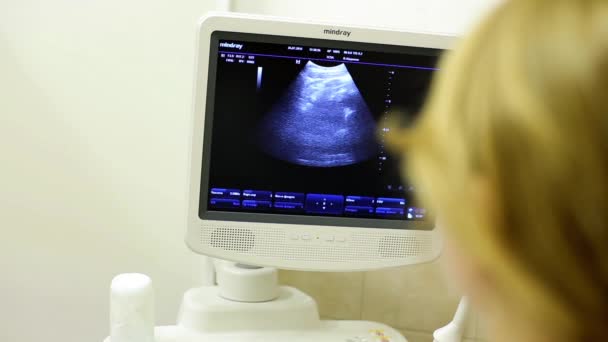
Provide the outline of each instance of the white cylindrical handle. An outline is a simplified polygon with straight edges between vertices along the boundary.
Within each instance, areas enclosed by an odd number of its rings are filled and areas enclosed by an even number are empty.
[[[147,275],[131,273],[132,274],[121,274],[117,276],[112,280],[110,292],[110,342],[154,342],[154,326],[155,322],[154,303],[154,293],[151,280]]]

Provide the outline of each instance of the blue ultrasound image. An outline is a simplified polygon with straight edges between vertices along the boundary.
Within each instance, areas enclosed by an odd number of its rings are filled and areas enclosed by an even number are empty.
[[[362,52],[358,55],[347,53],[347,49],[306,47],[295,43],[291,44],[229,40],[243,45],[241,49],[220,47],[215,71],[211,67],[205,121],[205,130],[199,214],[204,215],[209,211],[234,214],[273,215],[279,219],[287,215],[367,220],[371,219],[394,220],[421,219],[425,213],[418,213],[413,191],[403,179],[399,168],[406,160],[390,154],[383,142],[388,131],[387,124],[390,115],[405,115],[403,122],[408,123],[420,109],[431,79],[432,71],[414,67],[398,67],[402,65],[435,66],[437,56]],[[352,61],[360,57],[361,63]]]
[[[278,159],[299,165],[322,168],[345,166],[365,161],[377,155],[376,124],[369,108],[344,63],[333,66],[322,66],[309,61],[271,109],[263,118],[258,128],[257,143],[264,152]]]

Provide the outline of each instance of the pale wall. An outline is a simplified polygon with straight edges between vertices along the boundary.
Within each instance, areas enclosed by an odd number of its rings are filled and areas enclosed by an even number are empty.
[[[469,29],[474,22],[490,8],[500,0],[375,0],[241,0],[235,2],[234,9],[238,11],[251,12],[294,17],[307,18],[317,20],[342,22],[354,24],[397,27],[418,30],[451,33],[460,33]]]
[[[3,235],[0,239],[0,341],[57,341],[68,342],[99,341],[107,332],[107,287],[113,274],[129,271],[145,272],[153,277],[158,291],[158,323],[173,323],[182,291],[196,283],[196,259],[183,244],[185,202],[184,198],[194,36],[194,25],[198,17],[213,7],[212,1],[126,0],[0,0],[0,225]],[[482,1],[253,1],[241,0],[235,9],[325,19],[344,19],[351,22],[405,26],[424,30],[458,32],[463,31],[486,6]]]

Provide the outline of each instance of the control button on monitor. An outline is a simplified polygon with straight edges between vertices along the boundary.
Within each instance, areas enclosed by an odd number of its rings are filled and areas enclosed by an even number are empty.
[[[213,198],[235,199],[240,199],[241,195],[241,191],[238,189],[215,188],[214,189],[213,187],[210,191],[210,197]]]
[[[405,211],[406,200],[403,198],[391,198],[379,197],[376,202],[378,207],[391,208],[401,208]]]
[[[333,242],[335,240],[335,236],[331,235],[329,235],[325,237],[325,240],[328,242]]]
[[[344,211],[346,215],[353,216],[366,216],[373,215],[374,213],[374,208],[370,206],[346,206]]]
[[[376,208],[376,213],[378,216],[387,217],[403,217],[405,213],[405,210],[401,208],[395,208],[380,207]]]
[[[236,208],[240,207],[240,201],[235,199],[212,198],[211,198],[209,202],[212,208]]]
[[[271,191],[249,190],[244,190],[242,194],[243,198],[248,200],[267,201],[272,201],[272,193]]]
[[[304,209],[304,205],[303,203],[289,202],[275,202],[274,204],[274,208],[283,211],[291,211],[298,212],[303,210]]]
[[[303,234],[305,235],[302,235],[302,240],[311,240],[311,236],[307,234]]]
[[[342,236],[337,236],[336,239],[337,242],[346,242],[346,237]]]
[[[339,215],[343,214],[344,202],[344,197],[340,195],[316,194],[308,194],[306,200],[306,209],[307,213],[316,214]]]
[[[274,208],[280,211],[287,212],[301,212],[304,208],[304,199],[305,197],[303,193],[280,192],[274,193]]]
[[[347,196],[345,201],[345,205],[347,206],[364,207],[371,207],[374,205],[375,201],[373,197],[357,196]]]
[[[296,202],[303,203],[305,198],[304,193],[281,192],[280,192],[276,192],[274,196],[275,200],[275,202]]]
[[[248,209],[260,210],[265,209],[269,209],[272,207],[272,203],[270,201],[258,200],[243,200],[242,203],[242,207]]]

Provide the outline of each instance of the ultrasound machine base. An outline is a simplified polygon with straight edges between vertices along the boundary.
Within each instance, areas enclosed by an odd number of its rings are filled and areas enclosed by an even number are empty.
[[[342,321],[320,320],[316,303],[310,296],[294,288],[281,286],[279,299],[261,303],[241,303],[220,298],[217,285],[190,289],[184,296],[177,325],[173,326],[160,326],[155,328],[155,342],[308,342],[312,341],[327,342],[408,342],[399,332],[383,324],[364,321]],[[109,338],[103,342],[112,342]]]

